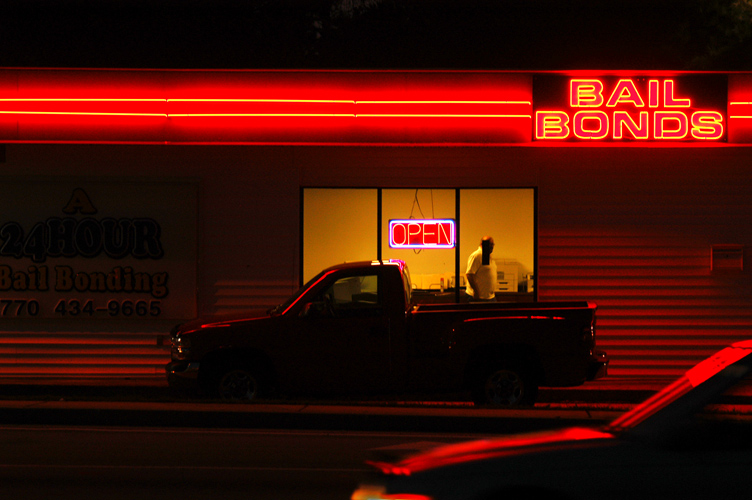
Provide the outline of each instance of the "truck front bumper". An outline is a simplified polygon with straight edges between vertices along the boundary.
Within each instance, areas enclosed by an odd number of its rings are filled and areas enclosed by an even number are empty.
[[[607,376],[607,368],[609,363],[609,359],[606,352],[601,350],[595,350],[591,356],[588,364],[587,375],[587,380],[590,381]]]
[[[165,370],[169,387],[177,388],[192,388],[197,386],[198,378],[198,374],[200,363],[196,362],[178,361],[174,361],[169,363],[165,366]]]

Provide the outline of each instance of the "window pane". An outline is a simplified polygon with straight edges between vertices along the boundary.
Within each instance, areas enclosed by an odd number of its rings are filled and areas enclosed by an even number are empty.
[[[535,272],[535,205],[534,189],[461,189],[460,194],[460,215],[461,219],[460,238],[460,271],[464,276],[469,255],[478,248],[481,238],[487,235],[493,237],[495,246],[491,257],[496,261],[499,280],[497,295],[509,292],[533,292],[532,276]]]
[[[377,256],[377,189],[330,189],[306,188],[304,192],[303,251],[303,283],[325,268],[345,261],[374,260]]]
[[[455,219],[455,189],[383,189],[382,194],[382,259],[403,259],[408,265],[414,290],[430,290],[434,292],[441,292],[442,286],[445,291],[454,286],[455,248],[441,249],[395,249],[389,247],[389,221],[393,219]],[[453,301],[455,296],[447,291],[447,301]]]

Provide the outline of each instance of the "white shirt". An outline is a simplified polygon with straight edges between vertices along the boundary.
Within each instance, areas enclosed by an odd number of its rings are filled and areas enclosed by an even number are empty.
[[[475,296],[479,299],[487,300],[495,298],[495,290],[497,279],[497,268],[496,263],[493,259],[489,259],[489,265],[482,265],[482,247],[480,247],[469,256],[468,261],[466,274],[474,274],[479,289],[477,295],[473,293],[473,290],[469,282],[466,285],[466,293],[471,296]]]

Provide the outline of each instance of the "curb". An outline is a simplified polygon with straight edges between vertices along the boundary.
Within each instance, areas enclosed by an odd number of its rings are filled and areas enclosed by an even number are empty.
[[[8,425],[128,426],[137,427],[280,429],[335,431],[505,433],[510,433],[570,426],[596,426],[608,422],[622,411],[614,409],[593,411],[575,408],[536,408],[519,410],[437,407],[404,407],[285,404],[220,404],[80,402],[56,401],[2,401],[0,405],[0,423]]]

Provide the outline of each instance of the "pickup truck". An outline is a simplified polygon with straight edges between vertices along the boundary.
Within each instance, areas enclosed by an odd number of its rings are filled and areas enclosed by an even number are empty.
[[[471,396],[476,404],[502,407],[533,404],[540,386],[574,386],[605,375],[608,361],[605,353],[595,349],[596,305],[590,302],[513,303],[413,304],[410,276],[404,261],[389,261],[343,263],[322,271],[281,305],[267,311],[257,311],[231,318],[200,319],[176,326],[170,334],[172,360],[165,368],[170,387],[196,389],[207,395],[232,400],[254,400],[275,394],[290,395],[446,394]]]

